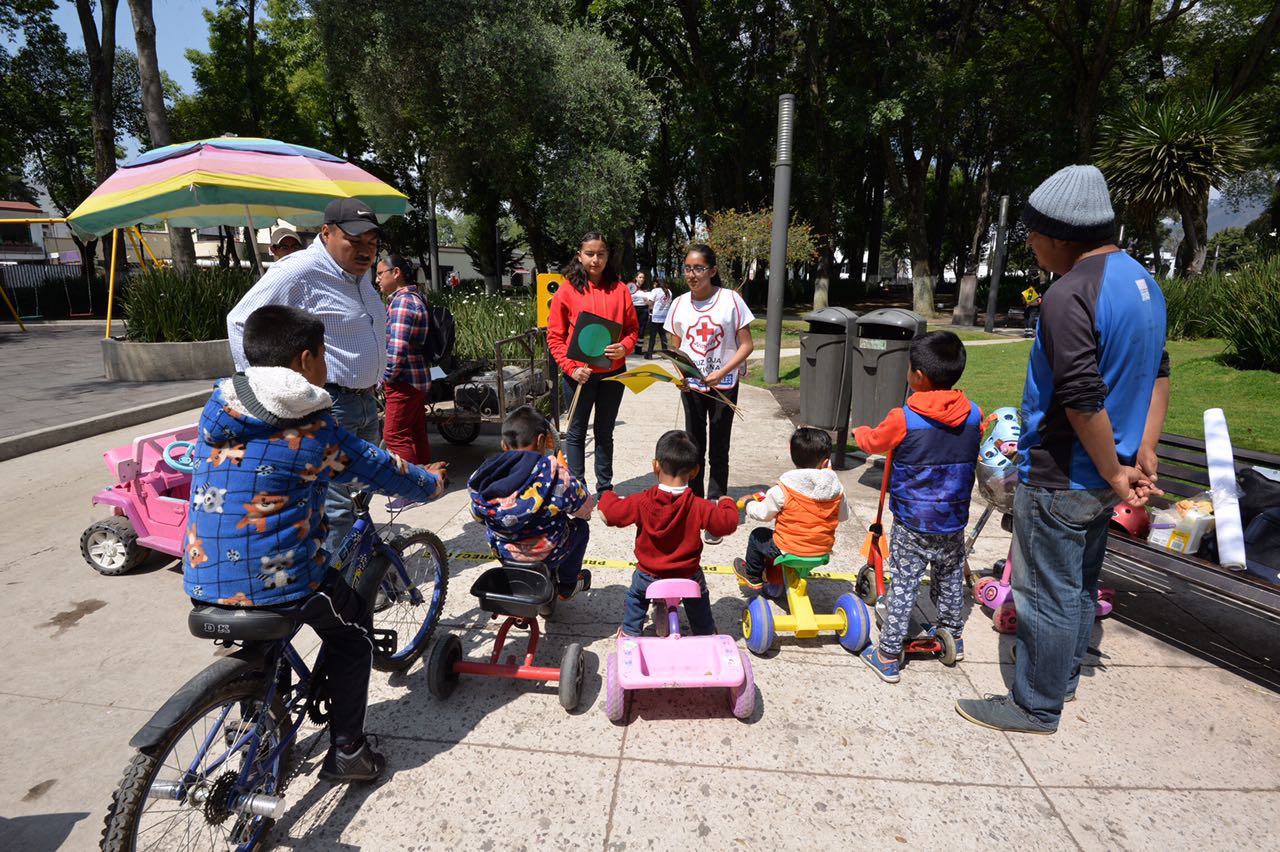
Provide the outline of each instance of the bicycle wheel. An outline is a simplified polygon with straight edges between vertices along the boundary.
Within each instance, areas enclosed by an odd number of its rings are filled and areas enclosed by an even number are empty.
[[[102,850],[253,849],[275,822],[275,807],[263,798],[277,796],[283,791],[289,759],[287,747],[276,761],[271,759],[290,727],[281,701],[268,713],[261,703],[266,687],[261,673],[211,687],[184,719],[170,729],[158,747],[134,756],[112,798],[102,835]],[[238,784],[238,776],[248,766],[247,782]]]
[[[373,628],[395,630],[398,638],[397,648],[393,654],[374,653],[373,667],[381,671],[402,671],[408,669],[421,655],[427,646],[438,621],[445,601],[448,579],[448,561],[443,542],[429,530],[416,529],[397,537],[388,544],[399,556],[401,565],[385,559],[377,560],[381,567],[365,573],[361,593],[373,606]]]

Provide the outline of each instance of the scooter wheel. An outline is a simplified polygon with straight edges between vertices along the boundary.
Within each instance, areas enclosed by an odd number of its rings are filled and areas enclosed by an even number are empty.
[[[857,596],[869,607],[875,606],[877,599],[875,572],[873,566],[867,564],[858,572],[855,588]]]
[[[1097,593],[1098,600],[1113,604],[1116,596],[1116,589],[1109,587],[1099,587]]]
[[[944,627],[937,627],[935,634],[941,646],[939,653],[939,659],[946,666],[954,666],[957,661],[957,648],[956,641],[950,630]]]
[[[1095,618],[1105,618],[1111,615],[1113,608],[1113,604],[1107,601],[1099,599],[1096,602]]]
[[[994,599],[994,587],[998,585],[998,580],[993,577],[984,577],[979,579],[973,590],[973,597],[976,602],[982,605],[991,606],[990,601]],[[987,597],[989,593],[992,597]]]
[[[1015,606],[1011,600],[998,607],[993,616],[993,623],[997,632],[1008,635],[1015,635],[1017,631],[1017,616]]]

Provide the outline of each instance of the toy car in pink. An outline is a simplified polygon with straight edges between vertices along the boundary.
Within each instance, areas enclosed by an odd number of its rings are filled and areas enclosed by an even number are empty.
[[[197,425],[137,437],[131,444],[104,452],[104,461],[115,477],[116,482],[95,494],[91,503],[113,507],[113,516],[90,525],[81,536],[81,553],[92,568],[107,576],[124,574],[142,562],[151,550],[177,557],[182,556],[191,494],[191,457],[198,434]]]
[[[658,603],[657,616],[665,622],[664,636],[650,637],[617,636],[617,652],[609,655],[606,664],[605,713],[612,722],[622,720],[626,712],[627,692],[631,690],[667,688],[727,688],[730,707],[737,718],[746,719],[753,713],[756,702],[756,691],[749,656],[727,635],[681,636],[678,607],[681,600],[702,595],[697,581],[686,579],[667,579],[653,582],[647,590],[647,598]]]

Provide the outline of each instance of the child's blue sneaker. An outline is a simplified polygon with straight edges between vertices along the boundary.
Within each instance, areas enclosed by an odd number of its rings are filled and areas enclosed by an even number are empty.
[[[869,667],[884,681],[888,683],[897,683],[900,679],[900,665],[898,657],[887,659],[881,656],[876,645],[867,645],[859,655],[863,662]]]

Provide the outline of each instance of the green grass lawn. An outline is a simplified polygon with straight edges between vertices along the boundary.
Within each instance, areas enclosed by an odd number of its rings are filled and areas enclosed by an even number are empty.
[[[1270,453],[1280,453],[1280,374],[1261,370],[1235,370],[1218,360],[1224,344],[1221,340],[1171,341],[1168,347],[1171,360],[1171,398],[1165,431],[1197,438],[1203,438],[1203,411],[1217,406],[1225,411],[1234,446]],[[986,413],[1002,406],[1020,405],[1031,341],[994,346],[970,347],[962,388]],[[780,385],[799,387],[799,357],[790,357],[780,361]],[[762,363],[753,363],[746,378],[749,383],[763,387]]]
[[[782,348],[799,348],[799,334],[808,331],[808,322],[784,319],[782,331]],[[749,325],[754,343],[758,346],[765,344],[767,323],[765,318],[758,318]]]

